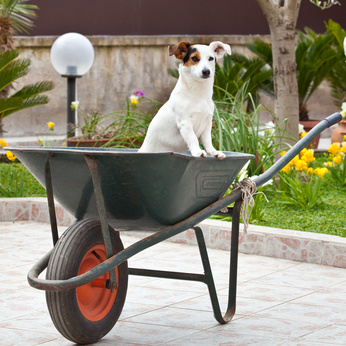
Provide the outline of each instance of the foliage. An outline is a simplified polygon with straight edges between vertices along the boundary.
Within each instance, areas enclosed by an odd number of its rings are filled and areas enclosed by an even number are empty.
[[[346,186],[346,142],[340,143],[334,143],[329,147],[328,151],[329,155],[328,157],[329,161],[325,162],[324,165],[328,168],[331,173],[329,177],[331,181],[335,183],[338,186]]]
[[[311,29],[306,28],[304,33],[298,30],[298,40],[296,52],[297,74],[299,94],[299,106],[301,110],[307,103],[312,94],[328,75],[334,65],[341,61],[344,57],[339,54],[331,45],[331,36],[328,32],[323,35],[314,33]]]
[[[321,193],[322,189],[321,179],[316,175],[309,177],[302,173],[295,172],[290,174],[284,173],[279,173],[279,189],[281,193],[280,195],[282,198],[280,203],[291,205],[295,205],[302,209],[306,210],[310,209],[319,204],[322,203]]]
[[[0,53],[1,53],[9,49],[13,49],[14,47],[13,35],[16,33],[20,33],[23,32],[28,33],[28,29],[30,29],[33,25],[33,20],[36,16],[35,10],[39,8],[35,5],[25,3],[29,0],[0,0]]]
[[[50,81],[44,81],[28,85],[23,87],[9,97],[0,99],[0,120],[15,112],[32,107],[45,104],[48,102],[48,97],[40,94],[54,89],[54,83]],[[8,50],[0,55],[0,92],[5,88],[16,80],[26,75],[29,71],[30,61],[29,59],[16,59],[19,54],[17,50]]]
[[[309,28],[305,28],[305,32],[298,31],[298,40],[295,54],[296,58],[297,75],[299,98],[300,120],[307,120],[307,111],[306,106],[308,101],[312,94],[322,82],[322,81],[328,77],[332,70],[336,66],[344,60],[344,56],[340,53],[340,49],[330,45],[333,41],[333,35],[331,29],[323,34],[317,34]],[[269,44],[259,40],[253,43],[247,44],[247,47],[261,58],[272,68],[272,52]]]
[[[140,102],[134,104],[132,98],[126,100],[125,105],[122,110],[116,113],[116,117],[113,125],[116,127],[117,131],[114,137],[105,146],[117,147],[138,148],[143,143],[146,132],[152,119],[162,105],[161,103],[149,98],[144,97]]]
[[[264,218],[255,224],[267,227],[272,227],[302,231],[320,233],[346,237],[346,215],[345,211],[346,199],[346,187],[340,188],[326,178],[322,181],[324,196],[323,203],[318,206],[308,210],[303,209],[293,205],[282,204],[280,200],[281,196],[278,193],[270,195],[266,194],[269,200],[264,211]]]
[[[77,128],[80,128],[82,134],[79,140],[97,140],[103,138],[111,138],[115,130],[112,128],[112,124],[108,125],[105,125],[105,122],[111,118],[114,113],[110,113],[102,115],[101,116],[99,111],[93,111],[90,113],[82,113],[84,123],[77,125]]]
[[[324,167],[324,163],[329,154],[312,155],[312,151],[304,149],[295,160],[300,159],[306,154],[305,158],[311,167],[315,167],[322,178],[316,174],[315,176],[308,175],[305,171],[300,173],[300,182],[295,183],[305,196],[311,196],[306,203],[310,204],[308,207],[297,202],[293,203],[287,203],[283,202],[283,197],[284,189],[279,183],[276,176],[275,184],[264,185],[258,188],[258,192],[262,192],[265,194],[258,193],[254,195],[255,204],[250,217],[250,223],[268,227],[272,227],[335,235],[346,237],[346,215],[345,211],[346,199],[346,186],[338,186],[335,182],[330,173],[325,170],[321,171]],[[217,215],[210,218],[231,222],[231,217]],[[305,181],[305,186],[301,188],[303,176],[310,179]],[[313,199],[319,199],[315,205],[312,204]],[[290,168],[294,170],[294,163],[290,163]],[[288,173],[280,172],[279,175],[283,175]],[[312,191],[318,188],[320,192]],[[318,184],[317,188],[311,185]],[[311,179],[317,179],[311,183]],[[314,156],[315,160],[310,162]],[[232,186],[228,192],[232,191]]]
[[[14,162],[10,163],[0,163],[0,197],[42,197],[47,195],[45,190],[22,164]]]
[[[273,83],[272,72],[268,68],[262,59],[258,58],[251,59],[239,54],[233,54],[224,56],[222,65],[216,64],[214,87],[214,100],[221,100],[225,97],[225,92],[230,95],[235,96],[240,89],[247,83],[247,92],[252,95],[258,105],[258,91],[263,90],[273,96]],[[248,102],[248,105],[252,105],[252,102]]]
[[[28,29],[30,29],[33,25],[33,20],[37,16],[35,12],[38,8],[36,5],[26,4],[29,0],[0,0],[0,16],[2,21],[5,20],[9,21],[15,32],[18,33],[23,32],[28,33]]]
[[[340,114],[342,115],[343,120],[346,120],[346,102],[343,102],[341,106],[341,110]]]
[[[278,189],[280,193],[281,203],[291,205],[295,205],[302,209],[310,209],[321,204],[323,202],[322,197],[322,179],[329,170],[325,167],[318,167],[315,161],[314,153],[314,149],[303,149],[299,154],[284,167],[278,175],[279,176],[278,183]]]
[[[335,0],[322,0],[324,1],[318,0],[310,0],[310,2],[317,6],[321,8],[322,10],[327,9],[333,6],[334,5],[341,5],[339,1]]]
[[[83,113],[83,122],[76,126],[81,129],[82,134],[79,140],[87,140],[89,139],[96,140],[109,137],[109,141],[103,146],[110,147],[120,147],[135,148],[139,147],[142,143],[149,124],[161,105],[161,103],[145,97],[144,93],[140,91],[136,91],[135,93],[125,100],[121,110],[101,115],[99,111],[92,111],[91,114]]]
[[[334,104],[339,107],[346,101],[346,64],[343,58],[333,66],[328,75],[327,79],[331,88],[331,95],[334,100]],[[327,31],[330,35],[334,46],[340,56],[344,58],[344,52],[343,43],[346,36],[346,31],[337,23],[329,19],[328,23],[325,23]]]
[[[289,146],[283,141],[288,137],[285,131],[285,124],[278,124],[273,116],[270,128],[261,123],[259,118],[260,112],[263,106],[259,105],[256,106],[251,94],[247,92],[247,84],[244,84],[235,97],[225,91],[223,99],[215,102],[214,125],[212,133],[213,143],[219,150],[241,152],[252,154],[256,156],[256,160],[252,160],[248,168],[248,176],[259,175],[262,171],[268,168],[273,164],[275,156],[282,150],[282,146]],[[252,102],[253,112],[247,113],[247,99]]]

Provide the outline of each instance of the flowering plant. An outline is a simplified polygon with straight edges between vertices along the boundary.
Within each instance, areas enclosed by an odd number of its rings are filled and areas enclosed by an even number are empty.
[[[319,204],[323,201],[321,197],[322,187],[322,179],[328,171],[328,168],[324,167],[316,167],[315,162],[316,160],[313,149],[303,149],[300,153],[289,162],[279,173],[279,188],[282,198],[280,202],[285,204],[296,205],[303,209],[310,209]],[[285,151],[281,154],[284,155]]]
[[[89,114],[83,113],[84,122],[76,126],[81,130],[82,134],[77,140],[93,139],[98,140],[105,138],[110,140],[102,146],[113,147],[139,147],[143,141],[144,135],[153,116],[161,105],[160,103],[145,97],[145,93],[139,90],[128,97],[125,100],[121,110],[102,115],[98,111],[94,111]],[[71,104],[71,109],[78,110],[80,106],[78,100]]]
[[[46,138],[40,138],[36,141],[43,147],[48,147],[53,145],[54,140],[49,140]],[[50,121],[47,123],[48,130],[53,132],[54,130],[55,123]]]
[[[130,99],[130,103],[134,106],[136,106],[140,98],[145,97],[145,93],[139,90],[135,92],[133,92],[135,93],[131,95],[129,99]]]
[[[331,173],[330,178],[340,186],[346,186],[346,137],[344,143],[334,143],[330,146],[328,150],[329,156],[329,160],[323,164],[329,169]]]
[[[7,159],[13,162],[16,160],[16,156],[10,151],[6,151],[6,155]],[[8,146],[7,142],[3,139],[0,139],[0,147],[1,149],[7,146]]]
[[[340,113],[342,116],[343,120],[346,120],[346,102],[343,102],[341,107],[341,111]],[[346,40],[345,41],[346,43]]]
[[[99,111],[93,111],[90,113],[83,113],[83,118],[84,122],[75,126],[81,130],[81,136],[77,139],[82,140],[98,140],[104,138],[111,138],[115,135],[115,130],[112,124],[107,124],[107,120],[112,120],[113,113],[109,113],[101,115]]]

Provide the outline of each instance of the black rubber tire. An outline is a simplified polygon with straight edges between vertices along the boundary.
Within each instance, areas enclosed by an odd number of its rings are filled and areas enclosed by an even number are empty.
[[[126,297],[128,281],[128,272],[127,261],[118,266],[118,278],[119,284],[114,302],[108,313],[104,317],[98,321],[91,321],[84,316],[79,307],[77,299],[77,289],[72,289],[56,292],[50,291],[46,291],[46,300],[50,315],[55,326],[60,333],[67,339],[73,342],[81,344],[87,344],[95,342],[99,340],[107,334],[113,327],[117,321],[121,313]],[[103,240],[101,226],[99,220],[87,219],[75,223],[66,230],[57,243],[48,264],[46,278],[49,280],[62,280],[77,276],[81,264],[85,254],[96,245],[103,244]],[[123,250],[123,245],[120,239],[119,233],[109,226],[113,248],[116,253]]]

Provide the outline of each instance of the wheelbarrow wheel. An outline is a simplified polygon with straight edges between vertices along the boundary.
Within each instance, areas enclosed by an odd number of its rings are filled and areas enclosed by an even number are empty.
[[[119,318],[125,301],[128,281],[128,272],[127,261],[115,268],[118,287],[112,292],[106,287],[109,273],[104,274],[92,282],[77,288],[63,291],[46,291],[46,297],[47,305],[53,322],[58,331],[66,338],[76,343],[83,344],[93,343],[99,340],[111,330]],[[69,227],[60,238],[55,247],[48,264],[46,278],[50,280],[63,280],[71,278],[86,272],[107,259],[105,250],[100,222],[92,219],[86,219],[78,222]],[[113,228],[109,227],[114,254],[124,249],[118,233]]]

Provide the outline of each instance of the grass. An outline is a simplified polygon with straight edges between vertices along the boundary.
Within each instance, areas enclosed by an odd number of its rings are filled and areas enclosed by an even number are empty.
[[[0,163],[0,197],[46,197],[46,191],[40,184],[32,175],[22,164],[14,162],[15,163]]]
[[[280,194],[273,191],[268,191],[267,195],[269,203],[264,202],[263,216],[260,221],[253,220],[253,224],[264,226],[287,229],[327,234],[346,237],[346,187],[338,187],[331,182],[326,182],[323,187],[323,192],[321,198],[323,198],[322,204],[311,209],[303,210],[298,207],[284,205],[280,203]]]
[[[261,212],[256,214],[261,215],[260,220],[251,219],[250,223],[258,225],[279,228],[296,230],[335,235],[346,237],[346,213],[345,209],[346,203],[346,187],[337,187],[331,182],[326,180],[323,186],[323,203],[317,207],[307,210],[303,210],[300,208],[280,204],[280,195],[273,187],[269,186],[264,187],[264,192],[269,200],[269,204],[262,197]],[[0,163],[0,197],[45,197],[46,193],[44,189],[24,166],[19,163]]]

